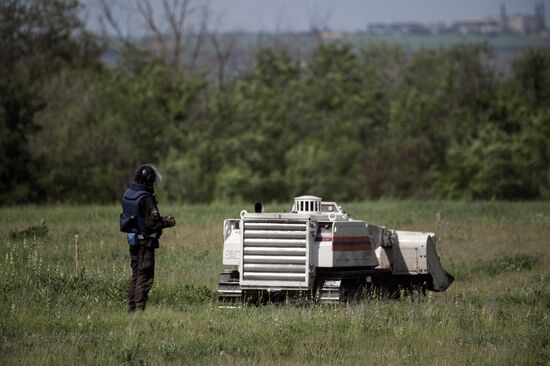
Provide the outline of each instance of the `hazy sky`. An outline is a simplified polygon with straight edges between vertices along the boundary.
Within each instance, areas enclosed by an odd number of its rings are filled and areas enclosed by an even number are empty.
[[[319,25],[325,25],[334,30],[352,31],[365,29],[367,23],[376,22],[416,21],[428,23],[442,21],[447,23],[467,17],[488,16],[498,16],[501,4],[505,3],[508,14],[518,13],[533,14],[535,3],[539,0],[210,0],[211,11],[220,19],[218,29],[225,30],[263,31],[285,30],[298,31],[309,29],[312,23]],[[96,30],[100,28],[98,19],[99,13],[95,0],[86,0],[88,11],[87,15],[89,28]],[[544,0],[546,11],[547,25],[549,22],[550,0]],[[116,15],[124,22],[127,17],[120,9]],[[151,0],[160,13],[160,0]]]

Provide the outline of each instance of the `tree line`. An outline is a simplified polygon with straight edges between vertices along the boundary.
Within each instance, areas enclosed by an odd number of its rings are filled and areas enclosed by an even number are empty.
[[[136,40],[119,43],[121,60],[116,67],[108,68],[100,60],[107,43],[86,31],[78,15],[80,4],[75,0],[22,1],[8,0],[0,4],[0,171],[2,204],[59,202],[92,203],[115,202],[132,177],[134,168],[143,161],[157,164],[166,179],[160,193],[174,202],[200,202],[252,200],[286,201],[295,195],[312,194],[335,200],[358,200],[384,197],[466,199],[547,199],[550,195],[550,56],[546,50],[529,49],[515,59],[506,75],[494,70],[492,50],[483,44],[466,44],[411,53],[396,45],[377,43],[359,47],[337,42],[320,43],[309,57],[294,57],[282,43],[258,50],[253,66],[232,77],[209,77],[209,70],[182,62],[170,62]],[[217,39],[219,55],[224,50]]]

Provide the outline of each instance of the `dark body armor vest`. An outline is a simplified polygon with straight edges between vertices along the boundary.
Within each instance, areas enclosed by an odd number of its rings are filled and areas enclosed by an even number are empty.
[[[120,230],[123,232],[138,234],[142,235],[146,237],[154,233],[148,231],[145,224],[145,215],[140,209],[140,201],[147,196],[154,196],[151,188],[145,185],[137,183],[133,183],[124,193],[122,199],[122,207],[123,211],[120,216]]]

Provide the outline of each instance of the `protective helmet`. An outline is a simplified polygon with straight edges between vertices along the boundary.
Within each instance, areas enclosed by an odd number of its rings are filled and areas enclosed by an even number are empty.
[[[162,182],[162,177],[160,173],[156,167],[152,164],[144,164],[139,166],[135,173],[135,182],[138,183],[153,186],[154,183],[161,184]]]

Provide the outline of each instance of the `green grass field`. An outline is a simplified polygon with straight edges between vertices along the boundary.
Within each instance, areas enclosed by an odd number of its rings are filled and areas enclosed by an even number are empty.
[[[17,207],[0,209],[0,364],[221,364],[322,364],[381,364],[385,365],[408,364],[513,364],[550,365],[550,202],[508,203],[399,202],[383,201],[371,203],[351,203],[343,206],[353,217],[399,229],[435,231],[434,215],[439,210],[442,216],[440,253],[443,264],[457,279],[446,293],[431,293],[423,300],[371,300],[343,307],[250,306],[234,309],[219,309],[214,299],[218,272],[221,268],[222,226],[224,217],[238,217],[241,206],[161,206],[161,212],[178,217],[178,227],[165,233],[157,257],[157,271],[148,309],[143,313],[128,316],[125,303],[126,286],[130,273],[125,237],[117,231],[119,207],[85,206]],[[74,234],[80,234],[82,276],[74,278]],[[40,225],[42,219],[49,231],[42,237],[43,229],[25,230]],[[267,210],[278,210],[284,206],[268,206]]]

